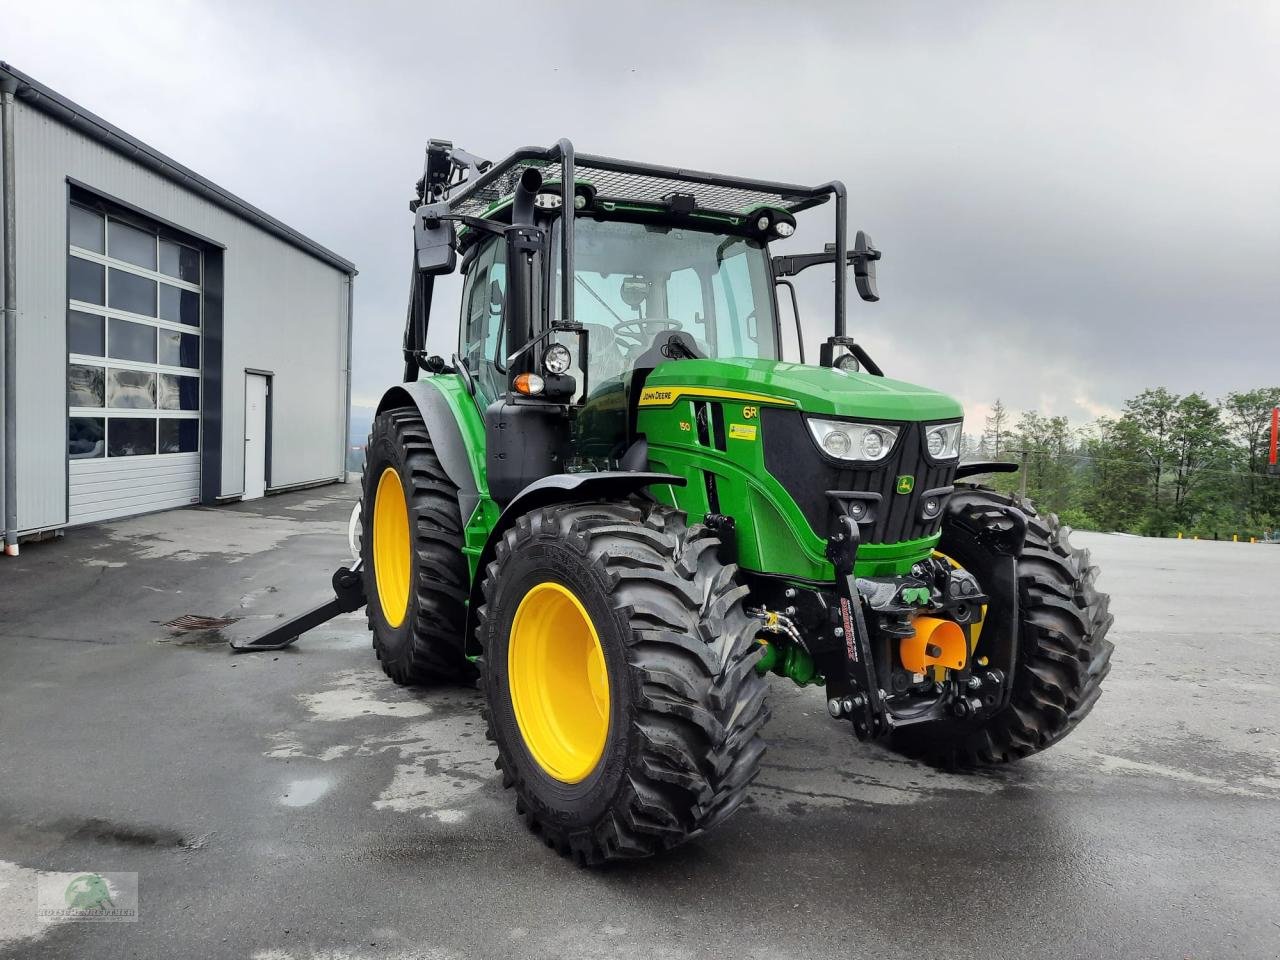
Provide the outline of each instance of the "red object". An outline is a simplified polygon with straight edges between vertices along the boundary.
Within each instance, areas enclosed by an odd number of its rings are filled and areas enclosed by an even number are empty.
[[[1271,423],[1270,464],[1273,467],[1277,465],[1277,452],[1278,440],[1280,440],[1280,407],[1273,408]]]

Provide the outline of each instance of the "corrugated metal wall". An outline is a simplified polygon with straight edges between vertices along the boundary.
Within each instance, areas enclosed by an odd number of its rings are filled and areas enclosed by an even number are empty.
[[[244,369],[273,371],[272,487],[341,476],[346,424],[347,275],[190,193],[20,102],[15,105],[15,152],[18,252],[18,523],[23,532],[66,523],[66,229],[68,177],[225,247],[221,496],[236,495],[243,489]]]

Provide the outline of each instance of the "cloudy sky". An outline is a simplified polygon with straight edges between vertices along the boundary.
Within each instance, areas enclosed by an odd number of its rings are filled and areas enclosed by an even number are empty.
[[[1280,10],[1275,3],[739,3],[414,3],[263,2],[67,3],[0,0],[0,57],[358,263],[354,402],[372,404],[383,386],[397,380],[412,222],[407,206],[429,137],[445,138],[494,160],[519,145],[572,137],[579,150],[795,182],[846,181],[851,195],[851,228],[866,228],[882,249],[879,304],[851,303],[850,326],[891,375],[937,387],[962,398],[976,427],[993,399],[1082,422],[1115,409],[1136,389],[1155,385],[1210,394],[1280,382]],[[801,302],[812,350],[828,328],[830,278],[805,276]],[[796,242],[816,249],[829,238],[829,212],[807,214]],[[456,315],[438,296],[435,346],[448,353]]]

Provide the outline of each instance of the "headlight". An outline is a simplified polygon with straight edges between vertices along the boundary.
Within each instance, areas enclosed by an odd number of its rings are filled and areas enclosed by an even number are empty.
[[[860,364],[856,356],[850,353],[846,353],[838,357],[834,362],[835,368],[844,372],[849,373],[859,372],[860,368]]]
[[[570,368],[572,361],[571,353],[568,348],[562,344],[551,344],[543,354],[542,361],[544,369],[549,373],[555,375],[563,374]]]
[[[853,461],[876,462],[885,459],[891,451],[900,431],[900,427],[875,424],[864,424],[816,419],[809,419],[807,423],[814,438],[823,451],[834,458]]]
[[[926,426],[925,431],[926,448],[930,456],[936,459],[949,459],[958,457],[962,423],[951,423]]]

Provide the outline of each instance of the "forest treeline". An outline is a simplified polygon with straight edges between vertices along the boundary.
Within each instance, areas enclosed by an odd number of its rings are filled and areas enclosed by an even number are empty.
[[[1010,411],[997,399],[980,436],[965,435],[963,459],[994,459],[1025,463],[1026,493],[1042,509],[1053,511],[1072,527],[1158,536],[1184,535],[1204,538],[1261,537],[1280,528],[1280,476],[1268,475],[1271,410],[1280,404],[1280,386],[1231,393],[1215,403],[1200,393],[1179,395],[1162,388],[1146,389],[1126,402],[1120,417],[1099,419],[1083,428],[1073,428],[1065,417]],[[1007,492],[1017,491],[1024,480],[1016,473],[987,476],[982,480]]]

